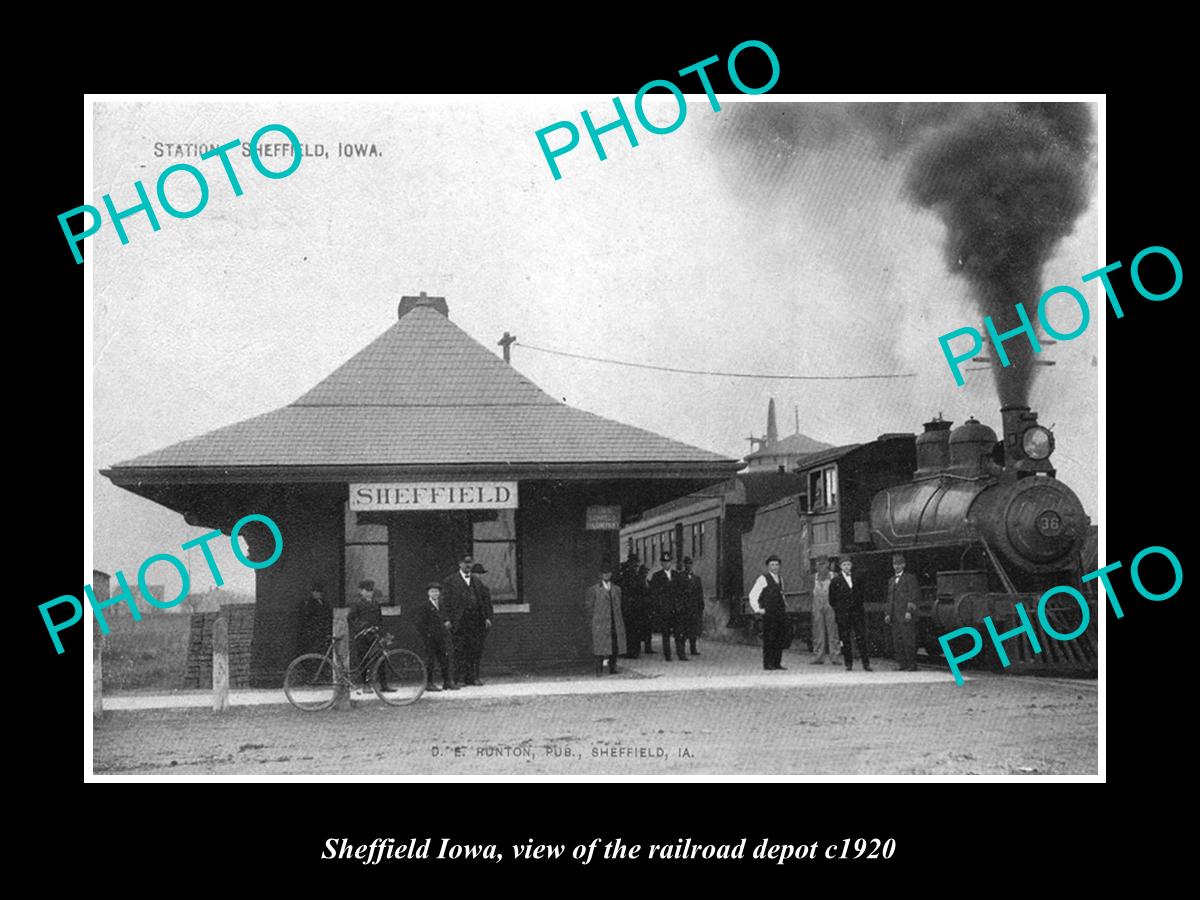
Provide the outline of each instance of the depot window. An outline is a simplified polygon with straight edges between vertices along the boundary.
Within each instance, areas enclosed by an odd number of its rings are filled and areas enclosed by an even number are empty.
[[[516,510],[502,509],[483,514],[484,518],[475,520],[472,524],[473,532],[473,558],[476,563],[480,563],[487,569],[487,574],[481,577],[488,587],[494,604],[519,603],[519,568],[518,563]]]
[[[358,598],[358,586],[362,580],[372,580],[375,586],[374,597],[385,605],[391,602],[389,598],[388,531],[386,523],[377,518],[351,511],[347,502],[344,508],[345,517],[344,532],[345,570],[344,595],[348,602]]]

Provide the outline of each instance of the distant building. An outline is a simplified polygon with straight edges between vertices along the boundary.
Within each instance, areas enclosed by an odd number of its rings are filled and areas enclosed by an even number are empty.
[[[799,433],[797,424],[797,433],[781,439],[778,436],[774,399],[769,400],[767,430],[765,438],[749,438],[751,442],[759,446],[745,458],[748,471],[772,470],[792,472],[802,457],[829,448],[833,446]]]

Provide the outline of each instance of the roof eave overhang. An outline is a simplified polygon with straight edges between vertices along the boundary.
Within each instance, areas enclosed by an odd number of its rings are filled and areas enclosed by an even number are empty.
[[[347,483],[396,479],[447,479],[460,477],[522,479],[526,480],[669,479],[721,480],[735,474],[742,465],[738,460],[718,460],[709,461],[657,461],[561,463],[511,463],[497,462],[462,464],[274,466],[118,466],[101,470],[101,474],[118,486],[134,489],[140,485],[307,483]]]

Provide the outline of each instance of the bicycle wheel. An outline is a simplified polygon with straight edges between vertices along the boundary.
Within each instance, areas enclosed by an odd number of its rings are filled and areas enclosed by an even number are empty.
[[[426,672],[424,664],[420,657],[412,651],[401,649],[392,649],[383,654],[377,662],[372,672],[372,687],[379,698],[389,705],[396,706],[408,705],[418,700],[424,692],[426,684]]]
[[[293,660],[285,673],[284,688],[287,699],[297,708],[306,711],[318,711],[327,709],[334,704],[338,682],[335,676],[331,659],[328,656],[313,653],[302,655]]]

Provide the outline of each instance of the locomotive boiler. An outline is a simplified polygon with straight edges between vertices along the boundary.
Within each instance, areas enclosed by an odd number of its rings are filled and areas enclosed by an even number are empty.
[[[1043,591],[1060,584],[1081,585],[1081,551],[1091,523],[1074,491],[1056,478],[1051,458],[1055,445],[1053,432],[1037,423],[1037,414],[1022,406],[1002,408],[1003,438],[998,441],[993,430],[972,418],[953,430],[950,422],[931,420],[915,441],[915,471],[910,480],[880,489],[871,499],[869,515],[871,541],[877,555],[903,551],[925,587],[918,620],[929,653],[941,653],[936,637],[963,626],[981,627],[984,616],[990,616],[1000,634],[1021,624],[1014,606],[1021,601],[1033,621],[1042,653],[1036,653],[1024,634],[1005,642],[1005,650],[1016,668],[1088,673],[1096,669],[1095,593],[1089,597],[1091,625],[1085,633],[1069,643],[1054,640],[1041,629],[1034,614]],[[1048,602],[1045,617],[1059,634],[1075,632],[1082,614],[1075,600],[1059,595]]]

